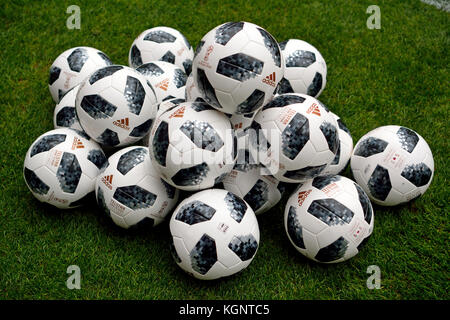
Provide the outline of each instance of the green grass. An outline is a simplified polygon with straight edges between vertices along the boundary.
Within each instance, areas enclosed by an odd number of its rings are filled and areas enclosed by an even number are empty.
[[[201,1],[182,5],[174,1],[125,1],[100,5],[84,0],[77,2],[81,9],[81,30],[68,30],[66,9],[72,1],[11,1],[1,6],[0,95],[0,126],[2,151],[0,155],[0,299],[303,299],[449,299],[449,267],[448,140],[449,134],[449,14],[416,0],[402,1],[236,1]],[[300,38],[314,44],[325,57],[328,67],[328,84],[320,99],[344,120],[352,132],[355,143],[366,132],[382,125],[399,124],[416,130],[427,140],[434,154],[435,177],[427,193],[413,203],[393,208],[375,207],[375,230],[367,246],[354,258],[339,265],[321,265],[305,260],[289,243],[282,224],[283,204],[260,217],[261,243],[254,261],[244,272],[220,281],[200,282],[183,273],[170,257],[168,224],[131,234],[115,227],[97,209],[94,202],[82,209],[67,211],[53,209],[39,203],[29,192],[22,177],[22,165],[27,148],[37,136],[51,129],[54,104],[47,88],[48,70],[54,59],[67,48],[82,45],[95,47],[105,52],[116,64],[127,64],[128,50],[134,38],[143,30],[158,25],[167,25],[181,30],[194,46],[208,30],[223,22],[245,20],[265,27],[280,41],[290,38]],[[82,275],[81,291],[66,289],[67,267],[73,264],[80,266]],[[381,7],[381,30],[368,30],[366,9],[371,3]],[[381,270],[381,290],[369,290],[366,286],[368,265],[378,265]]]

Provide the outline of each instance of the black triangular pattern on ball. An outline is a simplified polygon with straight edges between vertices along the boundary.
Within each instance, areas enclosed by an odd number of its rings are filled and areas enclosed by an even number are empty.
[[[191,225],[211,220],[214,215],[216,211],[214,208],[208,205],[203,202],[198,200],[193,201],[189,202],[181,207],[178,211],[175,217],[175,220],[183,222],[187,224]]]
[[[318,219],[325,223],[329,226],[335,226],[340,225],[349,224],[353,218],[354,214],[351,210],[341,203],[333,198],[328,198],[324,199],[317,199],[312,202],[306,211]]]
[[[76,121],[78,121],[76,113],[75,108],[70,106],[65,106],[57,113],[56,118],[56,125],[60,127],[66,127],[70,128]]]
[[[283,131],[281,136],[282,140],[282,151],[285,156],[292,160],[299,154],[310,138],[309,124],[309,120],[303,115],[297,112],[288,124]]]
[[[103,151],[97,149],[93,149],[89,151],[87,158],[87,160],[91,162],[100,170],[104,168],[108,165],[108,161]]]
[[[283,175],[284,177],[295,180],[303,180],[310,179],[315,177],[322,172],[327,165],[328,164],[322,164],[324,165],[313,166],[309,166],[301,169],[295,170],[286,171]]]
[[[341,180],[341,177],[336,175],[328,175],[324,176],[319,176],[314,178],[312,182],[312,186],[320,190],[332,183]]]
[[[166,182],[161,178],[160,179],[161,183],[164,185],[168,198],[173,199],[174,199],[176,192],[176,188],[175,188]]]
[[[201,41],[203,40],[199,41],[199,42],[197,46],[194,54],[194,58],[196,57],[201,50],[205,42],[206,41]]]
[[[224,46],[228,43],[233,36],[243,29],[244,23],[245,22],[229,22],[220,26],[216,29],[215,40],[215,42]]]
[[[359,142],[354,152],[354,155],[359,156],[366,158],[375,154],[376,154],[380,153],[384,151],[388,144],[389,143],[381,139],[373,137],[369,137]]]
[[[97,203],[99,206],[108,217],[111,217],[111,214],[109,208],[107,207],[102,188],[99,186],[97,189],[97,198],[96,196]]]
[[[58,90],[58,101],[62,101],[61,100],[67,92],[68,91],[66,91],[59,89]]]
[[[330,151],[334,154],[336,154],[338,146],[339,146],[340,142],[337,129],[334,125],[329,122],[323,122],[320,127],[320,129],[322,132],[327,142]]]
[[[251,113],[256,110],[260,108],[263,104],[264,102],[265,94],[262,90],[255,89],[249,97],[244,101],[237,106],[237,113],[240,114],[246,114]]]
[[[400,127],[397,132],[397,136],[402,148],[407,151],[407,152],[412,153],[416,146],[419,141],[419,137],[414,131],[404,127]]]
[[[34,144],[30,152],[30,157],[32,157],[37,154],[47,151],[66,140],[66,135],[64,134],[52,134],[50,135],[46,135]]]
[[[215,240],[206,234],[204,234],[197,243],[190,253],[190,256],[192,269],[202,275],[206,274],[217,261],[217,254]]]
[[[194,120],[194,121],[186,120],[180,127],[180,131],[184,133],[197,147],[207,151],[217,152],[224,144],[221,138],[214,128],[210,124],[206,122]]]
[[[250,206],[254,211],[256,211],[266,204],[268,200],[268,196],[269,188],[267,183],[260,179],[258,179],[256,183],[253,186],[247,193],[243,198]]]
[[[271,54],[274,62],[277,67],[281,68],[281,54],[280,49],[277,42],[270,33],[269,33],[265,30],[261,28],[257,28],[261,35],[262,35],[264,42],[264,44]]]
[[[38,194],[43,195],[47,194],[50,188],[47,184],[46,184],[31,170],[25,167],[24,168],[24,177],[26,182],[29,187],[33,192]]]
[[[279,108],[294,104],[301,103],[303,103],[306,99],[300,96],[294,95],[285,94],[278,96],[273,99],[262,108],[262,110],[266,110],[272,108]]]
[[[237,53],[232,55],[225,57],[219,60],[216,71],[217,73],[229,78],[242,82],[256,77],[257,75],[261,75],[264,66],[264,62],[243,53]]]
[[[280,41],[279,46],[281,50],[285,50],[285,48],[288,42],[288,40],[282,42],[281,43]]]
[[[217,108],[222,108],[222,107],[218,101],[217,96],[216,98],[215,90],[212,86],[207,77],[205,71],[199,68],[197,70],[197,86],[199,91],[201,92],[202,96],[206,102],[212,105]]]
[[[343,257],[348,247],[349,242],[344,238],[342,236],[329,245],[325,247],[320,249],[314,258],[321,262],[331,262],[339,259]]]
[[[67,59],[69,67],[72,71],[79,72],[80,72],[88,58],[89,58],[87,51],[83,48],[77,48],[69,55]]]
[[[137,67],[143,64],[142,58],[141,57],[141,53],[137,46],[135,45],[133,45],[131,49],[130,58],[131,56],[131,63],[133,67]]]
[[[163,61],[174,64],[175,62],[175,56],[172,52],[168,51],[159,59],[159,61]]]
[[[304,243],[303,236],[303,229],[297,217],[296,211],[295,207],[291,206],[290,206],[288,211],[287,224],[287,230],[290,238],[295,245],[299,248],[304,249],[306,248]]]
[[[370,200],[367,195],[363,190],[358,184],[354,183],[356,189],[358,194],[359,199],[362,209],[364,213],[364,217],[365,221],[369,224],[371,223],[373,213],[373,209]]]
[[[323,80],[322,76],[320,73],[316,72],[316,73],[311,84],[309,85],[307,90],[307,94],[314,97],[319,93],[322,87],[322,84]]]
[[[97,141],[98,141],[102,144],[108,146],[115,146],[119,144],[120,144],[120,142],[117,133],[109,129],[105,129],[99,137],[97,137]]]
[[[188,77],[190,75],[192,71],[192,67],[193,61],[191,59],[187,59],[183,61],[183,64],[182,62],[185,72],[185,73]]]
[[[131,186],[125,186],[116,188],[114,193],[113,198],[123,205],[133,210],[143,209],[151,207],[155,202],[158,196],[151,192],[137,185],[133,185]]]
[[[372,196],[377,199],[383,201],[387,198],[392,188],[388,170],[380,165],[377,165],[372,174],[368,182],[368,187]]]
[[[283,77],[280,81],[277,88],[276,92],[279,94],[289,93],[293,93],[294,91],[290,83],[287,79]]]
[[[187,77],[185,72],[184,72],[180,69],[176,69],[175,68],[173,81],[176,87],[176,88],[180,88],[186,85]]]
[[[49,85],[51,85],[59,78],[61,71],[61,69],[60,68],[55,66],[51,66],[50,70],[49,81]]]
[[[252,234],[247,234],[249,235],[234,236],[231,241],[228,245],[228,248],[232,250],[242,261],[246,261],[252,259],[256,252],[258,247],[258,243]]]
[[[124,89],[124,98],[127,100],[128,104],[129,111],[134,114],[139,115],[141,111],[144,102],[145,96],[145,90],[141,82],[136,78],[127,75],[127,80],[126,85]]]
[[[425,163],[421,162],[421,163],[407,165],[403,170],[400,175],[409,181],[417,187],[421,187],[427,185],[430,180],[432,175],[432,171],[431,170]]]
[[[163,120],[159,125],[155,132],[152,143],[153,153],[156,161],[161,165],[165,167],[166,165],[166,157],[169,144],[169,140],[168,123]]]
[[[148,119],[148,120],[141,124],[137,126],[130,132],[129,136],[133,137],[137,137],[139,138],[145,136],[149,131],[153,122],[153,119]]]
[[[150,63],[146,63],[139,66],[136,70],[137,71],[142,74],[146,76],[153,77],[157,77],[163,74],[164,74],[164,70],[162,69],[157,65],[155,63],[149,62]]]
[[[89,82],[91,85],[98,81],[99,80],[111,75],[120,70],[124,68],[122,66],[112,65],[114,66],[109,66],[99,69],[92,74],[89,78]]]
[[[339,143],[337,149],[336,154],[333,160],[330,165],[337,165],[339,163],[341,152],[341,143]]]
[[[143,40],[146,41],[152,41],[158,43],[171,43],[175,42],[176,38],[176,37],[169,33],[162,30],[156,30],[148,32],[144,37]]]
[[[206,177],[210,169],[206,162],[187,168],[181,169],[172,177],[172,181],[179,186],[191,186],[200,185],[201,183]]]
[[[57,170],[56,176],[59,182],[62,191],[69,193],[75,193],[77,187],[81,177],[82,172],[81,167],[75,154],[70,153],[68,152],[64,152],[61,158],[61,160]]]
[[[287,68],[296,67],[300,67],[305,68],[309,66],[315,62],[316,60],[315,54],[313,52],[302,50],[296,50],[290,54],[286,57],[285,58],[285,65]]]
[[[105,61],[106,65],[112,65],[112,61],[110,59],[107,55],[100,51],[98,51],[97,54]]]
[[[147,157],[148,152],[146,148],[135,148],[133,149],[128,151],[120,156],[116,168],[122,175],[126,175],[128,172],[139,164],[145,161],[146,155]]]
[[[81,108],[94,119],[104,119],[112,117],[117,109],[117,107],[113,105],[99,95],[95,94],[91,95],[84,95],[80,104]]]
[[[348,128],[342,120],[343,119],[338,118],[340,119],[337,119],[337,121],[339,128],[347,133],[351,136],[350,132]]]
[[[232,218],[239,223],[241,222],[247,210],[247,206],[245,202],[234,194],[230,192],[228,192],[224,199],[225,202]]]

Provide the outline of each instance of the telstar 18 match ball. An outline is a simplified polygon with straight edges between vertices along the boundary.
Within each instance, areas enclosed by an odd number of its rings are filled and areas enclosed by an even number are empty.
[[[304,41],[296,39],[290,39],[279,44],[281,51],[282,59],[284,70],[284,76],[279,85],[278,93],[300,93],[309,95],[318,98],[324,89],[326,85],[327,67],[324,59],[318,50],[310,44]]]
[[[111,60],[102,52],[94,48],[88,47],[76,47],[65,51],[57,57],[50,68],[49,85],[49,89],[54,101],[58,103],[64,94],[69,90],[82,82],[85,78],[98,69],[112,64]]]
[[[62,98],[59,103],[56,104],[54,112],[54,128],[66,128],[64,127],[75,129],[81,131],[83,131],[79,122],[78,117],[76,113],[75,102],[76,96],[80,85],[78,85],[68,91]]]
[[[275,39],[264,29],[254,24],[247,22],[228,22],[213,29],[203,37],[196,49],[193,65],[194,82],[205,101],[222,112],[230,114],[243,114],[255,112],[272,99],[277,86],[283,75],[280,49]]]
[[[173,186],[188,191],[194,191],[213,187],[216,183],[221,182],[225,175],[230,172],[234,165],[236,156],[237,140],[227,117],[205,103],[195,102],[183,102],[172,109],[161,114],[156,120],[152,128],[149,139],[149,149],[154,164],[164,180]]]
[[[290,241],[298,251],[308,258],[321,263],[336,263],[350,259],[359,252],[372,233],[374,224],[374,214],[369,198],[359,185],[347,178],[338,175],[319,177],[309,180],[298,188],[291,196],[286,204],[284,221],[286,232]]]
[[[150,158],[147,147],[125,147],[108,158],[109,164],[101,175],[96,179],[96,195],[99,206],[103,209],[116,225],[126,229],[143,225],[150,226],[155,226],[161,223],[169,212],[173,209],[178,199],[178,190],[168,184],[160,178],[158,173],[154,168]]]
[[[83,133],[69,128],[60,128],[48,132],[42,135],[35,140],[29,149],[25,157],[23,173],[27,185],[34,196],[41,202],[46,202],[59,208],[73,208],[82,205],[84,197],[94,190],[95,180],[104,168],[107,163],[107,159],[99,145],[93,141]]]
[[[143,64],[153,61],[163,61],[177,65],[180,69],[181,68],[188,76],[191,72],[194,53],[192,48],[185,36],[177,30],[169,27],[160,26],[143,31],[134,41],[129,52],[129,66],[135,68],[136,68]]]
[[[269,169],[278,180],[292,183],[301,182],[318,176],[334,159],[338,149],[339,143],[338,125],[334,118],[322,105],[318,100],[310,96],[299,94],[280,94],[262,108],[256,115],[250,128],[254,135],[249,137],[250,143],[259,148],[258,156],[261,163]]]
[[[232,275],[246,268],[252,261],[258,249],[260,234],[257,220],[253,211],[247,203],[232,193],[221,189],[209,189],[197,193],[182,201],[175,210],[170,221],[170,230],[173,241],[171,248],[174,259],[178,265],[185,271],[196,278],[204,280],[210,280]]]
[[[131,68],[117,65],[113,65],[98,70],[83,81],[77,94],[76,103],[76,110],[82,128],[89,136],[104,146],[115,147],[129,145],[143,138],[149,131],[157,111],[157,103],[155,94],[148,85],[144,76]]]
[[[164,61],[153,61],[142,65],[135,70],[142,74],[143,74],[149,83],[150,87],[154,89],[157,98],[157,102],[160,103],[166,100],[176,98],[185,99],[185,88],[187,77],[184,71],[175,65]]]
[[[392,206],[407,202],[422,195],[428,188],[431,183],[434,172],[434,162],[432,153],[426,141],[416,132],[405,127],[392,125],[376,128],[362,137],[355,146],[351,160],[351,168],[355,179],[367,193],[372,201],[380,205]]]
[[[337,152],[335,157],[331,163],[325,169],[320,175],[334,175],[341,174],[346,168],[350,160],[353,150],[353,140],[349,130],[342,120],[334,113],[330,112],[336,120],[338,125],[339,131],[339,144]]]

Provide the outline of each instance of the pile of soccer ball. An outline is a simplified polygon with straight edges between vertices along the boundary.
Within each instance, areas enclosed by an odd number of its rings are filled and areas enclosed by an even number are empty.
[[[171,248],[174,259],[181,268],[199,279],[215,279],[233,274],[247,267],[256,254],[260,238],[257,215],[269,210],[280,201],[289,184],[297,187],[286,203],[284,221],[287,235],[297,250],[310,259],[325,263],[341,262],[355,256],[374,230],[374,215],[370,200],[381,205],[395,205],[406,202],[423,194],[431,183],[434,167],[432,154],[425,140],[412,130],[399,126],[380,127],[363,136],[353,150],[353,140],[342,120],[317,99],[326,85],[326,64],[318,50],[306,42],[293,39],[279,43],[264,29],[249,22],[229,22],[216,27],[204,36],[194,52],[186,38],[178,31],[167,27],[157,27],[144,31],[133,43],[129,52],[129,67],[113,64],[103,52],[87,47],[72,48],[61,54],[50,68],[49,88],[56,105],[54,116],[55,129],[40,136],[30,147],[25,159],[24,178],[34,197],[60,208],[73,208],[81,205],[88,194],[94,191],[99,206],[119,227],[158,226],[171,212],[170,229],[173,241]],[[349,161],[356,183],[338,174],[345,170]],[[180,190],[197,192],[187,197],[177,205]],[[104,152],[113,153],[107,160]]]

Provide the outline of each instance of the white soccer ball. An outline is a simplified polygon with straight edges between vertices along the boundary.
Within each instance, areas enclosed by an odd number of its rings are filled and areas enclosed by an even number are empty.
[[[126,229],[143,225],[150,226],[155,226],[160,224],[177,203],[179,193],[177,189],[171,186],[159,177],[158,173],[154,168],[149,155],[147,148],[138,146],[123,148],[108,158],[109,164],[101,175],[100,174],[96,180],[95,190],[98,204],[113,221],[117,225]]]
[[[191,73],[188,77],[186,82],[185,91],[185,100],[187,101],[191,101],[204,102],[203,98],[195,84],[194,81],[193,73]]]
[[[93,141],[83,133],[69,128],[61,128],[47,132],[36,139],[30,147],[26,155],[24,163],[24,177],[27,185],[31,192],[39,201],[48,203],[59,208],[65,209],[77,207],[83,204],[85,196],[94,191],[95,181],[107,163],[107,159],[99,145]]]
[[[184,99],[185,97],[185,88],[187,77],[184,71],[175,65],[164,61],[154,61],[143,64],[135,70],[144,75],[150,86],[155,92],[158,104],[166,100],[175,98]]]
[[[56,104],[54,112],[54,128],[65,128],[65,127],[81,131],[83,131],[76,113],[75,102],[76,96],[80,85],[78,85],[68,91],[62,98],[59,103]]]
[[[157,111],[157,103],[155,94],[148,85],[143,75],[128,67],[116,65],[112,65],[98,70],[82,82],[76,98],[76,111],[82,128],[89,136],[104,146],[115,147],[129,145],[143,138],[149,131]]]
[[[320,52],[312,45],[304,41],[296,39],[290,39],[279,44],[281,51],[282,61],[284,69],[284,76],[279,85],[278,93],[299,93],[306,94],[318,98],[326,86],[327,68],[326,63]]]
[[[159,26],[143,31],[134,41],[129,52],[129,66],[135,68],[151,61],[163,61],[177,65],[180,68],[188,75],[191,73],[192,66],[192,62],[194,55],[194,51],[185,36],[177,30],[169,27]]]
[[[193,102],[185,102],[180,104],[171,110],[163,113],[156,119],[149,138],[149,149],[154,164],[165,181],[181,190],[194,191],[213,187],[216,183],[221,182],[225,175],[231,171],[234,165],[236,156],[237,141],[228,118],[205,103]]]
[[[204,100],[215,108],[225,113],[234,114],[243,114],[255,112],[272,99],[277,86],[283,75],[280,49],[275,39],[264,29],[254,24],[247,22],[228,22],[213,29],[203,37],[196,49],[193,66],[194,81]]]
[[[196,193],[182,201],[175,210],[170,220],[170,230],[173,241],[171,248],[174,259],[179,266],[185,271],[196,278],[204,280],[210,280],[232,275],[246,268],[252,261],[258,249],[260,234],[257,219],[251,207],[244,201],[232,193],[221,189],[210,189]]]
[[[308,258],[321,263],[336,263],[350,259],[359,252],[372,233],[374,224],[374,214],[369,198],[359,185],[347,178],[338,175],[336,176],[322,176],[309,180],[298,188],[291,196],[286,204],[284,222],[287,235],[296,250]]]
[[[88,47],[76,47],[67,50],[60,54],[53,63],[50,68],[49,85],[49,89],[53,99],[57,104],[67,91],[79,84],[90,74],[98,69],[112,64],[111,60],[102,52],[94,48]]]
[[[299,94],[281,94],[268,103],[256,115],[252,124],[249,140],[254,147],[259,149],[258,157],[260,162],[280,181],[293,183],[306,181],[317,176],[334,160],[339,144],[338,124],[334,118],[317,99],[310,96]]]
[[[432,153],[426,141],[417,133],[405,127],[392,125],[376,128],[362,137],[355,146],[351,159],[351,168],[355,179],[374,202],[380,205],[392,206],[407,202],[420,196],[426,191],[431,183],[434,172],[434,162]]]
[[[252,163],[249,158],[252,156],[244,149],[239,149],[236,163],[233,169],[223,180],[223,188],[235,194],[240,197],[248,203],[255,213],[257,215],[266,212],[276,205],[281,199],[286,189],[286,184],[279,181],[270,175],[266,175],[263,169],[257,164]]]
[[[339,136],[339,144],[336,155],[332,162],[325,169],[320,175],[337,175],[342,173],[346,168],[350,160],[353,150],[353,140],[349,130],[340,117],[335,114],[330,112],[333,116],[337,122],[338,126]]]

